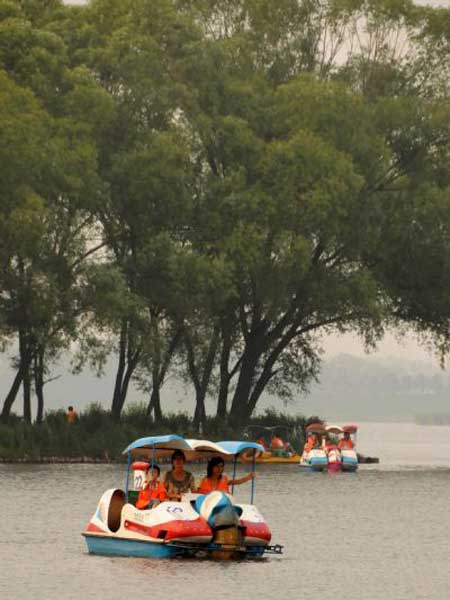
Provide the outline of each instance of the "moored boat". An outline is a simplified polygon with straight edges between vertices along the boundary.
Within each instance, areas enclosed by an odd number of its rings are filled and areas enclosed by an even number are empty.
[[[347,425],[343,427],[343,437],[340,441],[342,461],[342,470],[348,472],[355,472],[358,468],[358,457],[355,449],[357,432],[358,428],[356,425]],[[346,439],[350,440],[349,444],[345,443]]]
[[[295,433],[291,428],[282,425],[272,426],[252,425],[247,427],[244,434],[251,440],[255,441],[264,447],[264,452],[256,454],[256,463],[261,464],[296,464],[300,461],[300,456],[294,449],[289,439],[295,437]],[[242,455],[241,462],[251,462],[253,458],[251,451]]]
[[[324,448],[327,456],[328,466],[328,472],[333,473],[340,472],[342,469],[342,456],[338,439],[343,432],[342,428],[336,425],[328,425],[326,428],[326,440]]]
[[[306,426],[306,432],[308,436],[308,439],[306,443],[299,463],[301,467],[310,471],[320,472],[328,469],[328,461],[327,456],[321,444],[321,441],[326,432],[324,425],[320,423],[314,423]]]
[[[217,558],[257,557],[269,553],[281,553],[281,546],[270,546],[271,532],[262,515],[253,503],[255,483],[252,479],[251,498],[249,504],[235,503],[233,495],[217,490],[204,494],[189,493],[182,495],[181,501],[165,500],[153,508],[142,510],[135,506],[138,491],[147,463],[137,459],[151,459],[152,466],[156,458],[166,456],[175,450],[180,450],[192,459],[197,459],[202,456],[219,456],[224,460],[233,461],[235,474],[237,459],[243,451],[262,452],[263,448],[257,443],[228,441],[216,443],[205,440],[188,440],[176,435],[144,437],[129,445],[124,452],[127,456],[127,471],[125,491],[118,488],[111,488],[102,495],[95,511],[83,533],[90,554],[165,558],[164,557],[211,555]],[[130,473],[133,477],[130,485]]]

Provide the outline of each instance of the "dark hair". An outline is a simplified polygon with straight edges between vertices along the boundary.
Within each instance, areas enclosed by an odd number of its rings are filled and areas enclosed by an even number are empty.
[[[73,406],[69,406],[68,409],[69,411],[73,411]]]
[[[207,467],[207,477],[209,478],[212,476],[214,467],[221,464],[223,465],[225,464],[223,458],[219,456],[216,456],[211,458],[208,462]]]
[[[157,471],[159,477],[161,471],[159,466],[157,464],[153,464],[153,468],[151,464],[148,465],[148,468],[149,472],[152,468]]]
[[[174,461],[176,458],[182,458],[185,463],[186,459],[184,452],[181,452],[183,451],[177,449],[177,450],[174,451],[171,457],[171,461],[172,465]]]

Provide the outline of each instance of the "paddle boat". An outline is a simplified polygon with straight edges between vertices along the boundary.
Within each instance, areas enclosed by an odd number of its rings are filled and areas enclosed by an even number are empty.
[[[344,432],[340,426],[336,425],[326,425],[326,437],[328,441],[326,442],[324,447],[327,457],[328,466],[327,464],[328,472],[333,473],[340,472],[342,469],[342,458],[341,451],[339,447],[339,438]]]
[[[90,554],[160,558],[208,556],[223,558],[259,557],[269,553],[281,554],[283,547],[270,545],[271,532],[263,517],[253,502],[255,490],[255,479],[252,480],[250,504],[236,503],[232,495],[221,491],[213,491],[205,495],[189,493],[181,497],[181,501],[165,501],[150,509],[142,510],[136,508],[135,503],[147,468],[155,463],[155,459],[170,456],[174,450],[181,450],[189,460],[197,460],[201,457],[221,456],[224,461],[233,461],[233,479],[235,478],[237,459],[242,452],[252,451],[254,456],[264,450],[259,444],[252,442],[227,441],[216,443],[205,440],[191,440],[175,435],[143,437],[130,444],[123,452],[127,457],[126,489],[112,488],[104,492],[93,515],[83,533]]]
[[[314,423],[306,426],[306,431],[308,438],[306,443],[299,463],[301,467],[309,471],[320,472],[328,469],[328,461],[326,453],[322,447],[322,440],[326,433],[326,430],[323,424],[319,423]]]
[[[300,461],[300,456],[293,448],[289,441],[289,437],[293,437],[293,432],[291,428],[284,426],[264,426],[255,425],[247,427],[243,436],[247,435],[250,440],[256,441],[264,447],[264,452],[256,454],[256,463],[269,464],[296,464]],[[253,458],[253,454],[251,450],[241,455],[241,462],[252,462]]]
[[[355,472],[358,468],[358,456],[355,448],[356,444],[357,432],[358,429],[356,425],[347,425],[342,428],[342,437],[340,441],[340,446],[342,466],[341,464],[342,471],[351,472]],[[346,438],[350,439],[352,448],[345,447],[345,442]]]

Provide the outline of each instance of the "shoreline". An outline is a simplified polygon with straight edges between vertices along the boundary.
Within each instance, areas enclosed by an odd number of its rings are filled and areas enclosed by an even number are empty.
[[[120,464],[125,462],[124,460],[105,458],[94,458],[85,456],[83,457],[59,457],[54,456],[50,457],[42,457],[38,458],[26,457],[19,457],[9,458],[0,457],[0,464]]]

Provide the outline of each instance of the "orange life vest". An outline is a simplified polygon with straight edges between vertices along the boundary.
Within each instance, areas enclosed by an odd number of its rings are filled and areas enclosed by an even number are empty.
[[[216,482],[216,486],[214,488],[214,482],[209,478],[204,478],[201,482],[199,489],[199,493],[204,494],[217,490],[227,492],[225,493],[230,493],[229,488],[229,480],[226,475],[222,475],[220,479]]]
[[[68,424],[72,424],[75,420],[77,416],[77,413],[73,410],[67,412],[67,420]]]
[[[135,506],[139,509],[143,509],[147,508],[151,501],[155,500],[164,501],[167,497],[167,493],[165,488],[161,482],[157,481],[149,484],[145,489],[140,489],[138,499]]]
[[[354,446],[354,445],[351,439],[342,439],[339,441],[338,448],[340,449],[344,449],[353,450]]]

